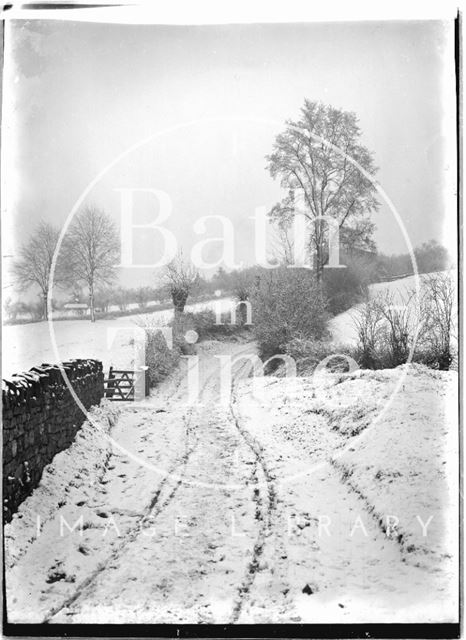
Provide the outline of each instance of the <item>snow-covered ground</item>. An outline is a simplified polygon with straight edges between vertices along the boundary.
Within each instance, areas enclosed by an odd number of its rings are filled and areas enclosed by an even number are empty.
[[[393,297],[393,304],[404,305],[412,293],[417,291],[417,286],[422,294],[424,279],[435,274],[422,274],[418,277],[414,276],[403,278],[389,282],[376,283],[369,286],[369,299],[374,299],[379,295],[383,295],[387,294]],[[331,319],[329,323],[329,329],[335,344],[354,344],[357,340],[357,332],[354,320],[361,305],[359,305]],[[452,270],[449,274],[453,282],[456,283],[456,271]],[[458,312],[455,308],[454,315]]]
[[[2,378],[10,378],[13,374],[22,372],[43,363],[54,363],[74,358],[94,358],[103,361],[105,371],[112,365],[116,368],[130,368],[133,357],[133,350],[131,344],[134,329],[138,327],[140,319],[156,321],[162,326],[166,326],[174,316],[172,310],[168,310],[110,319],[105,319],[92,323],[88,319],[56,321],[52,323],[52,332],[55,338],[57,354],[53,345],[49,323],[45,322],[3,326],[2,351]],[[223,298],[186,306],[186,311],[197,311],[208,308],[221,312],[229,310],[233,303],[232,298]]]
[[[456,622],[458,607],[458,465],[457,372],[435,372],[414,364],[387,371],[321,372],[306,378],[265,377],[258,381],[249,377],[255,344],[211,341],[196,345],[199,361],[184,361],[143,403],[104,404],[94,409],[69,450],[59,453],[45,470],[40,484],[5,528],[7,614],[10,622],[131,623],[269,623]],[[107,330],[134,322],[134,317],[91,324],[84,321],[55,323],[61,357],[98,357],[108,364],[125,364],[132,353],[128,336],[119,337],[107,350]],[[46,323],[5,328],[4,338],[16,341],[5,350],[11,372],[54,359]],[[346,313],[333,321],[345,342],[351,336]],[[383,286],[396,292],[411,287],[407,279]],[[198,372],[198,398],[190,395],[187,384]],[[233,367],[233,383],[226,377],[228,356],[238,360]]]
[[[268,619],[268,593],[277,575],[286,575],[293,608],[302,622],[415,622],[454,621],[458,615],[458,475],[457,374],[432,371],[414,364],[389,371],[358,371],[351,374],[324,374],[297,380],[288,395],[281,379],[267,379],[263,397],[254,402],[250,380],[238,386],[238,410],[242,421],[259,443],[274,482],[279,509],[273,513],[271,530],[275,532],[275,552],[268,546],[270,570],[257,581],[243,618]],[[307,583],[313,593],[301,592]]]
[[[103,361],[105,371],[112,365],[116,368],[130,368],[133,361],[133,350],[131,346],[134,331],[141,319],[155,321],[165,327],[173,317],[172,310],[145,313],[135,316],[99,320],[93,324],[88,320],[66,320],[53,322],[52,332],[55,337],[57,354],[53,345],[49,323],[45,322],[3,326],[2,378],[9,378],[15,373],[27,370],[42,363],[53,363],[73,358],[95,358]],[[356,309],[352,309],[337,316],[330,321],[329,326],[334,342],[340,344],[355,342],[356,332],[353,319]],[[370,297],[375,297],[378,293],[386,291],[393,293],[396,302],[415,288],[415,277],[406,278],[387,283],[378,283],[370,286]],[[233,305],[233,298],[222,298],[186,306],[186,311],[197,311],[208,308],[221,312],[230,310]]]
[[[58,454],[45,471],[40,487],[24,502],[5,531],[8,617],[11,622],[127,623],[232,622],[430,622],[457,620],[457,436],[456,407],[456,375],[409,365],[390,371],[359,371],[348,374],[322,373],[313,378],[300,378],[287,385],[283,378],[268,377],[260,386],[245,378],[250,367],[245,359],[234,367],[235,386],[231,397],[220,396],[220,356],[254,354],[254,345],[211,342],[199,345],[199,403],[189,404],[184,369],[176,371],[143,404],[119,404],[117,416],[106,405],[96,412],[102,430],[86,425],[69,451]]]

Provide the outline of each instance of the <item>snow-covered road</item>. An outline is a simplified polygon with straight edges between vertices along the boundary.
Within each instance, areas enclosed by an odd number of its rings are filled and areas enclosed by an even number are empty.
[[[379,424],[372,422],[387,404],[402,371],[325,374],[317,380],[301,378],[290,391],[282,378],[266,378],[261,395],[254,391],[245,359],[234,368],[233,392],[227,403],[220,396],[218,354],[236,356],[255,353],[253,344],[212,342],[199,345],[200,403],[187,404],[186,373],[181,367],[141,405],[122,404],[116,417],[105,418],[115,407],[98,409],[103,434],[87,423],[70,449],[58,455],[45,471],[40,485],[5,529],[8,619],[12,622],[88,623],[381,622],[454,621],[456,614],[456,540],[446,534],[455,530],[456,424],[445,408],[455,400],[455,373],[439,374],[411,366],[390,413]],[[432,515],[427,538],[417,517],[425,524]],[[398,518],[398,529],[391,530],[389,516]]]

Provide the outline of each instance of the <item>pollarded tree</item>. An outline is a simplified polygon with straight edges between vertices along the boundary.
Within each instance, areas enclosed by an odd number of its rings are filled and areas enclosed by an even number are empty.
[[[305,100],[300,119],[296,121],[287,121],[285,130],[276,137],[272,153],[266,157],[271,177],[280,179],[281,186],[287,190],[288,195],[271,209],[270,217],[280,225],[289,226],[297,213],[303,213],[311,224],[311,245],[309,250],[313,252],[317,279],[321,281],[323,268],[328,260],[327,244],[329,233],[329,226],[323,217],[335,219],[338,228],[365,228],[361,221],[378,208],[374,184],[347,158],[352,157],[370,176],[375,176],[377,170],[370,151],[360,143],[361,132],[355,114],[318,103]],[[301,208],[297,207],[297,193],[302,193],[303,203]],[[365,226],[369,236],[373,227],[369,224]]]
[[[60,231],[48,223],[41,221],[35,229],[28,242],[20,249],[19,258],[14,264],[13,271],[17,286],[23,291],[35,286],[39,289],[41,300],[43,317],[47,320],[47,298],[50,282],[52,262]],[[63,267],[63,252],[57,258],[56,267],[54,271],[54,285],[63,286],[67,283],[67,275]]]
[[[115,278],[115,267],[118,262],[119,254],[119,242],[117,232],[114,223],[105,212],[93,206],[89,206],[76,215],[65,239],[65,251],[67,258],[70,272],[74,274],[75,281],[85,284],[88,290],[91,321],[95,322],[95,296],[97,288],[102,288],[111,284]]]
[[[183,313],[186,302],[189,295],[197,285],[199,280],[199,276],[197,270],[192,266],[186,263],[180,251],[171,262],[166,267],[164,277],[166,285],[172,299],[175,311],[175,316]]]

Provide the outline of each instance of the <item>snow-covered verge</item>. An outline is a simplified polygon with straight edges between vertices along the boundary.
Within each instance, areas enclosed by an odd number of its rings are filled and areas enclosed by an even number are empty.
[[[118,406],[103,399],[99,407],[91,407],[90,415],[95,424],[88,420],[83,424],[71,446],[54,456],[53,460],[44,468],[41,480],[38,486],[26,500],[20,505],[11,522],[4,526],[5,554],[5,567],[9,571],[27,551],[30,545],[40,536],[45,525],[50,522],[65,503],[78,502],[86,498],[85,491],[86,486],[91,487],[98,483],[105,471],[111,448],[110,442],[107,438],[118,417],[119,411]]]
[[[7,612],[9,622],[44,622],[58,609],[74,598],[91,581],[108,567],[113,568],[114,555],[120,553],[149,524],[153,509],[154,496],[163,503],[171,493],[176,479],[175,471],[185,455],[185,427],[181,414],[174,425],[164,414],[119,404],[119,415],[107,413],[106,407],[96,410],[96,415],[103,411],[101,423],[108,422],[108,430],[96,430],[92,424],[86,423],[76,440],[68,450],[57,455],[49,466],[53,473],[46,470],[39,486],[24,502],[10,524],[5,527],[5,546],[8,559],[6,577]],[[141,452],[160,471],[151,471],[134,459]],[[166,479],[172,480],[167,487]],[[37,522],[42,525],[38,531]]]
[[[386,527],[385,514],[393,514],[399,521],[392,533],[405,552],[414,556],[413,562],[430,566],[436,562],[446,567],[455,556],[458,543],[458,457],[457,388],[458,380],[456,372],[438,372],[419,365],[405,365],[397,369],[408,371],[393,409],[388,409],[381,420],[377,421],[369,432],[340,456],[332,457],[332,462],[341,473],[343,480],[355,490],[382,527]],[[385,370],[368,375],[386,386],[383,395],[388,401],[388,395],[398,370]]]
[[[458,609],[458,424],[456,410],[457,373],[451,372],[434,372],[418,365],[405,365],[394,370],[366,371],[343,374],[322,373],[310,378],[294,379],[288,389],[283,378],[266,379],[261,397],[255,397],[252,380],[238,384],[236,403],[239,418],[260,445],[275,482],[280,512],[272,516],[275,541],[269,548],[271,570],[262,575],[251,595],[244,621],[253,617],[256,622],[267,620],[267,603],[258,585],[273,584],[280,575],[286,575],[292,587],[287,587],[290,621],[311,622],[424,622],[455,621]]]

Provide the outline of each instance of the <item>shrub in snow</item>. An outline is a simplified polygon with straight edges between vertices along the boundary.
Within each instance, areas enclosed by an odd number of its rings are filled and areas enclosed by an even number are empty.
[[[454,362],[457,348],[454,321],[455,287],[450,275],[443,273],[423,277],[421,284],[421,294],[419,299],[414,295],[414,291],[407,292],[396,300],[391,292],[367,302],[354,314],[353,319],[357,331],[358,343],[353,356],[362,368],[379,369],[396,367],[407,362],[411,352],[413,361],[435,369],[448,370]]]
[[[357,332],[358,344],[356,352],[357,361],[362,368],[367,368],[376,369],[378,364],[379,356],[378,351],[380,346],[379,341],[379,331],[383,320],[380,308],[376,301],[369,301],[354,313],[353,320]]]
[[[258,277],[254,291],[251,297],[253,330],[259,349],[261,357],[268,358],[274,355],[285,353],[287,345],[296,337],[312,340],[320,340],[326,333],[327,310],[325,300],[320,287],[316,282],[314,273],[306,269],[296,269],[278,268],[263,273]]]
[[[249,330],[249,326],[245,325],[247,318],[244,305],[239,305],[236,317],[236,322],[232,323],[232,316],[230,312],[223,312],[218,319],[214,310],[208,309],[204,309],[198,312],[188,313],[184,314],[187,327],[196,331],[200,340],[207,339],[212,339],[224,337],[230,337],[242,334]]]
[[[289,341],[285,348],[286,354],[291,356],[297,364],[297,371],[299,375],[308,375],[314,372],[317,366],[330,356],[331,357],[326,368],[330,371],[335,372],[347,372],[349,368],[348,360],[343,355],[351,355],[350,351],[346,346],[338,345],[323,341],[315,340],[311,340],[301,336],[298,336]]]
[[[422,329],[419,341],[419,346],[417,360],[430,367],[442,370],[449,370],[456,359],[457,339],[454,322],[454,308],[456,296],[455,287],[451,277],[448,273],[440,273],[427,276],[423,281],[423,291],[421,303],[421,311]]]
[[[146,329],[146,341],[145,350],[146,366],[148,366],[148,371],[150,386],[153,387],[164,379],[173,369],[178,364],[180,353],[174,342],[174,349],[170,349],[160,329]]]

